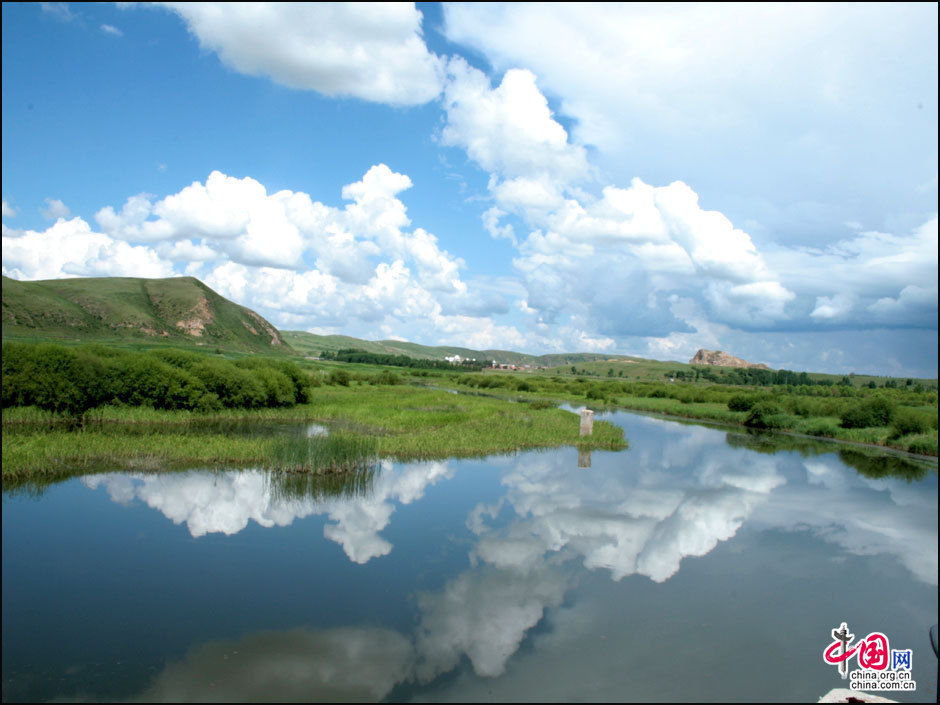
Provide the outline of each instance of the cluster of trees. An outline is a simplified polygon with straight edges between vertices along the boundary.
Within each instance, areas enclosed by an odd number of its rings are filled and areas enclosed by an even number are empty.
[[[596,381],[579,377],[565,379],[554,376],[481,374],[452,376],[452,382],[480,389],[499,389],[583,395],[588,400],[612,400],[622,396],[670,399],[683,404],[717,403],[727,405],[728,410],[747,413],[746,425],[756,428],[783,428],[792,426],[796,418],[825,418],[843,428],[891,427],[895,436],[929,432],[936,427],[936,414],[922,407],[936,405],[937,394],[912,386],[874,391],[868,389],[838,385],[829,387],[816,385],[782,385],[745,391],[722,385],[696,386],[646,382]]]
[[[348,387],[353,380],[361,384],[366,384],[382,386],[386,386],[403,384],[402,378],[394,372],[390,370],[383,370],[374,375],[359,373],[354,373],[350,374],[347,370],[339,368],[333,370],[325,377],[324,382],[330,385],[335,385]],[[312,380],[313,386],[319,386],[321,381],[315,378]]]
[[[702,380],[722,384],[749,386],[804,385],[832,386],[835,382],[830,379],[813,379],[805,372],[798,373],[788,370],[768,370],[756,368],[722,368],[717,370],[711,367],[694,367],[689,370],[678,370],[665,375],[676,379],[693,381]],[[843,377],[838,384],[851,386],[851,380],[847,377]]]
[[[4,343],[2,347],[2,404],[4,408],[11,406],[35,406],[56,413],[78,417],[103,404],[149,406],[158,409],[185,409],[212,411],[224,408],[254,408],[288,406],[309,401],[309,378],[296,364],[286,360],[247,358],[235,362],[181,350],[167,349],[144,353],[113,350],[99,345],[71,348],[50,344]]]
[[[454,363],[438,360],[412,358],[404,355],[396,355],[376,353],[372,353],[356,349],[343,349],[335,352],[321,352],[320,358],[324,360],[331,360],[344,362],[361,363],[413,368],[452,370],[456,367],[466,370],[475,371],[481,371],[485,365],[481,362],[465,360],[458,363]]]
[[[849,376],[843,376],[837,381],[831,378],[812,379],[806,372],[797,373],[789,370],[768,370],[752,368],[718,368],[697,366],[687,370],[678,370],[666,373],[665,377],[685,381],[704,381],[720,384],[747,386],[784,386],[853,387],[853,382]],[[896,380],[888,379],[881,386],[888,389],[906,388],[913,391],[924,391],[924,385],[909,378],[902,384]],[[873,380],[861,386],[875,390],[879,385]]]
[[[937,428],[937,418],[935,414],[921,409],[906,407],[900,404],[902,397],[892,398],[881,394],[867,398],[851,399],[809,400],[783,395],[778,396],[737,394],[731,397],[727,404],[729,410],[748,413],[744,424],[756,428],[785,428],[793,425],[793,416],[808,417],[838,417],[840,427],[844,429],[857,429],[887,427],[892,428],[891,439],[910,435],[929,433]]]

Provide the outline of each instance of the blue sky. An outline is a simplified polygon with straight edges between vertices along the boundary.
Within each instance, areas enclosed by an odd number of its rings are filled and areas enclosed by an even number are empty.
[[[250,5],[4,3],[3,8],[3,274],[25,280],[80,276],[197,276],[222,294],[261,313],[283,329],[532,352],[595,351],[685,361],[701,346],[788,369],[936,377],[937,369],[937,5],[560,5],[516,4]]]

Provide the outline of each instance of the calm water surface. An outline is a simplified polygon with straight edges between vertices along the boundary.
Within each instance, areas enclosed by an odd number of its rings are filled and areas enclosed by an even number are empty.
[[[595,452],[588,459],[572,448],[485,459],[384,465],[348,487],[302,487],[251,469],[150,474],[118,473],[85,477],[50,487],[39,497],[4,493],[2,519],[2,700],[99,699],[150,701],[440,700],[815,700],[827,690],[848,685],[821,656],[843,620],[858,639],[879,630],[894,649],[912,649],[916,691],[884,693],[902,701],[933,701],[938,667],[926,634],[937,618],[938,502],[937,471],[830,445],[783,451],[754,437],[625,413],[605,417],[624,427],[631,447],[620,453]]]

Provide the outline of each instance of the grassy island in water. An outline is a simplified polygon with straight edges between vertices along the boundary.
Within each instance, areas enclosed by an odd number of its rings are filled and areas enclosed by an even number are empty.
[[[189,411],[160,411],[147,408],[105,407],[88,416],[84,430],[50,428],[42,420],[48,416],[32,408],[4,410],[3,479],[23,479],[33,475],[64,474],[118,467],[143,469],[168,465],[253,466],[287,470],[300,469],[291,460],[298,444],[295,439],[326,455],[318,470],[342,469],[364,455],[405,460],[479,456],[566,445],[593,450],[617,450],[627,447],[620,427],[598,421],[591,436],[579,437],[579,416],[547,404],[518,402],[401,385],[384,387],[364,386],[319,387],[308,403],[287,408],[223,411],[209,414]],[[322,424],[330,428],[326,436],[298,434],[296,424]],[[282,424],[282,433],[269,432],[272,424]]]

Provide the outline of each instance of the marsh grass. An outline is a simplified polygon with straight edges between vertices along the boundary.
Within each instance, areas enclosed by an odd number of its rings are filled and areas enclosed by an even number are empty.
[[[270,454],[265,462],[266,469],[292,473],[332,474],[373,470],[378,460],[376,439],[372,437],[345,433],[339,433],[311,437],[292,435],[283,435],[274,439]]]
[[[593,436],[579,438],[579,418],[570,412],[554,408],[533,408],[526,404],[511,403],[505,399],[483,396],[456,395],[440,390],[409,387],[365,388],[352,393],[329,389],[317,394],[310,406],[321,419],[339,419],[362,425],[371,425],[384,429],[384,434],[377,437],[379,455],[403,460],[477,456],[498,453],[512,453],[520,450],[568,445],[594,450],[620,450],[627,446],[620,428],[604,421],[596,422]]]
[[[303,500],[311,498],[318,502],[332,499],[362,497],[370,496],[373,490],[375,477],[378,470],[377,465],[373,465],[340,473],[317,474],[313,473],[273,472],[267,476],[272,498],[277,501]]]
[[[102,425],[184,425],[235,422],[242,421],[304,421],[313,419],[307,404],[287,408],[235,409],[221,409],[206,413],[188,410],[160,410],[147,406],[108,405],[89,411],[85,417],[85,428],[91,428]],[[62,414],[56,415],[33,406],[25,407],[10,407],[3,409],[2,427],[53,427],[68,428],[75,425],[74,420]]]
[[[784,407],[774,418],[774,427],[778,430],[864,444],[881,446],[923,455],[937,456],[937,433],[898,435],[899,429],[894,426],[877,426],[861,428],[842,428],[840,416],[831,415],[819,416],[788,413]],[[666,396],[645,397],[617,395],[605,401],[604,407],[614,407],[716,423],[742,426],[746,424],[750,412],[729,410],[727,402],[698,402],[684,401]],[[583,403],[584,398],[578,394],[561,392],[537,395],[542,399],[550,396],[557,400],[565,400],[574,403]],[[916,408],[916,412],[925,419],[919,426],[909,425],[910,429],[917,430],[924,425],[929,427],[936,416],[936,410]],[[813,411],[825,412],[826,407],[824,403],[832,400],[821,400]],[[785,408],[787,400],[785,396],[781,401]],[[588,404],[593,408],[600,408],[593,404]],[[906,426],[900,430],[910,430]],[[768,399],[774,398],[765,394]]]
[[[2,438],[3,465],[2,470],[3,481],[32,475],[56,477],[108,470],[170,466],[184,464],[211,466],[260,463],[270,452],[273,438],[217,433],[182,433],[169,428],[163,433],[133,434],[102,430],[79,432],[59,430],[39,430],[17,431],[6,429]]]
[[[914,434],[900,438],[898,442],[906,446],[907,451],[913,453],[936,456],[938,455],[938,437],[936,431],[932,434]]]
[[[320,387],[311,403],[286,409],[270,409],[202,415],[193,413],[122,407],[104,410],[102,423],[87,425],[84,431],[50,428],[44,423],[28,423],[38,418],[31,412],[4,413],[3,454],[3,482],[34,476],[63,477],[95,471],[125,469],[130,465],[157,468],[254,466],[285,469],[316,468],[316,472],[338,472],[343,466],[360,467],[358,459],[375,457],[402,460],[481,456],[568,445],[590,450],[626,448],[621,428],[599,420],[591,437],[579,438],[579,417],[556,408],[537,408],[493,398],[457,395],[440,390],[410,387]],[[333,431],[316,443],[283,426],[297,421],[327,424]]]

